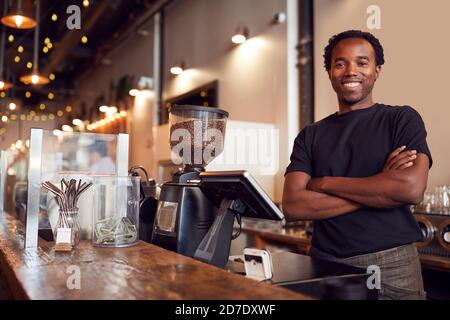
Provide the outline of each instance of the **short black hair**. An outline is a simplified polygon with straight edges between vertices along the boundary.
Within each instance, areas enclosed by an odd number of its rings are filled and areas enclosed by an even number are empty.
[[[385,61],[384,58],[384,51],[382,46],[379,40],[369,32],[365,32],[358,30],[348,30],[332,36],[329,40],[328,45],[324,49],[324,67],[328,72],[331,68],[332,51],[339,42],[345,39],[352,38],[359,38],[364,39],[370,43],[374,49],[376,61],[376,65],[383,65]]]

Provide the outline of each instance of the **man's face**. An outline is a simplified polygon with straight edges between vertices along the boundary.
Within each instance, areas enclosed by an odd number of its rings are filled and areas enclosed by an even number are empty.
[[[336,45],[332,52],[331,67],[329,71],[329,77],[332,84],[333,88],[337,94],[339,101],[347,105],[354,105],[358,103],[363,103],[371,98],[372,89],[380,71],[380,66],[376,66],[375,52],[371,44],[366,40],[358,38],[349,38],[341,41]]]

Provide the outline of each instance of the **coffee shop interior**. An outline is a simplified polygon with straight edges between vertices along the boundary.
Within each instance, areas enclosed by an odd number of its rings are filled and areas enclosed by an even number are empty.
[[[354,29],[372,32],[383,44],[386,60],[374,91],[375,101],[393,105],[410,105],[419,112],[425,124],[433,161],[423,202],[410,208],[423,233],[423,241],[417,243],[428,300],[450,299],[450,171],[447,166],[450,150],[444,142],[450,137],[449,110],[445,105],[449,70],[446,54],[450,49],[445,32],[450,28],[450,1],[432,1],[429,5],[417,0],[89,0],[1,0],[0,85],[0,298],[8,299],[377,299],[367,286],[368,271],[336,263],[323,263],[310,258],[313,221],[285,221],[281,206],[285,172],[297,134],[302,128],[337,111],[336,97],[323,66],[323,50],[331,36],[345,30]],[[210,154],[211,159],[194,168],[173,158],[175,128],[202,137],[211,127],[225,139],[215,138],[221,150]],[[67,289],[67,267],[75,265],[81,272],[81,288]]]

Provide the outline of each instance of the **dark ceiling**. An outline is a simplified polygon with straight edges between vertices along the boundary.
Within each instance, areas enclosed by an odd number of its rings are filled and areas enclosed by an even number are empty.
[[[74,94],[74,84],[77,78],[87,69],[98,63],[107,63],[102,58],[117,42],[130,26],[143,15],[153,9],[159,1],[155,0],[89,0],[89,6],[84,7],[82,0],[41,0],[41,17],[39,43],[39,71],[47,76],[52,72],[55,76],[55,80],[44,86],[34,87],[22,85],[19,80],[20,76],[31,72],[26,63],[33,60],[33,42],[35,29],[21,30],[6,27],[6,41],[4,63],[4,74],[9,81],[14,83],[14,87],[7,92],[7,97],[21,99],[23,107],[34,107],[38,104],[47,100],[48,92],[54,92],[55,98],[50,103],[61,103]],[[70,14],[65,12],[70,5],[77,5],[81,10],[81,30],[69,30],[65,24]],[[43,52],[45,38],[49,38],[53,46],[47,53]],[[80,41],[83,35],[87,35],[88,41],[84,44]],[[4,0],[0,0],[0,7],[3,16]],[[31,92],[31,98],[24,97],[26,90]],[[16,56],[20,56],[20,63],[13,62]],[[20,45],[25,49],[22,53],[17,52]],[[52,20],[52,14],[57,14],[57,21]],[[14,41],[10,42],[7,37],[14,35]]]

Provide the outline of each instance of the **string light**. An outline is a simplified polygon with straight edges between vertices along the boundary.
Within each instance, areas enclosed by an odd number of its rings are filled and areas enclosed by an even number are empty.
[[[34,117],[36,114],[37,113],[33,110],[32,109],[29,113],[30,116]]]
[[[70,113],[72,111],[72,107],[69,105],[67,106],[66,107],[66,112]]]
[[[41,110],[45,110],[46,107],[44,103],[42,103],[39,105],[39,109]]]
[[[19,56],[15,56],[14,61],[16,63],[20,62],[20,57]]]
[[[10,102],[9,107],[9,109],[13,111],[14,110],[16,109],[16,104],[14,102]]]
[[[48,47],[45,47],[41,50],[45,53],[48,53],[49,50]]]
[[[83,0],[83,5],[84,7],[88,7],[89,5],[89,1],[87,0]]]
[[[48,37],[47,36],[44,40],[44,44],[46,44],[46,45],[51,42],[50,38]]]
[[[47,45],[48,50],[49,49],[52,49],[53,45],[50,41]]]
[[[7,122],[8,121],[8,117],[5,115],[4,114],[1,118],[2,122]]]
[[[23,46],[19,45],[17,48],[17,51],[20,53],[22,53],[24,50]]]
[[[57,14],[52,14],[51,19],[53,21],[57,21],[58,17],[57,18]]]
[[[27,120],[26,119],[26,116],[23,114],[20,115],[20,120],[23,121]]]
[[[55,118],[55,115],[52,113],[49,114],[49,119],[52,120],[56,119]]]
[[[62,110],[58,110],[57,112],[57,116],[60,117],[64,116],[63,115],[63,111]]]
[[[25,97],[28,98],[32,97],[31,96],[31,92],[30,91],[26,91],[25,93]]]
[[[3,90],[0,94],[1,99],[2,98],[6,97],[6,94]]]
[[[10,117],[10,118],[12,121],[16,121],[17,120],[17,116],[14,114],[13,113]]]
[[[28,61],[30,62],[27,62],[26,67],[29,69],[31,69],[33,65],[32,62]]]
[[[88,40],[87,36],[82,36],[81,41],[84,45],[85,44],[89,41]]]
[[[49,76],[49,79],[53,81],[54,79],[55,81],[55,76],[52,72]]]
[[[54,100],[54,94],[51,92],[49,92],[48,95],[48,99],[52,100],[53,98]]]
[[[11,42],[15,41],[14,40],[14,36],[13,35],[9,35],[8,37],[8,41]]]

